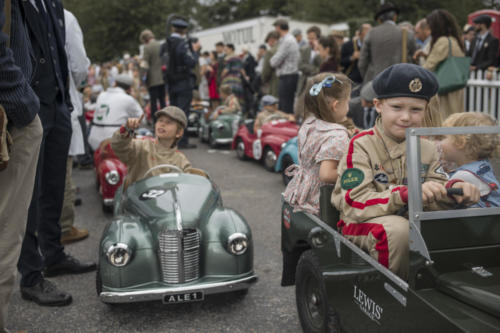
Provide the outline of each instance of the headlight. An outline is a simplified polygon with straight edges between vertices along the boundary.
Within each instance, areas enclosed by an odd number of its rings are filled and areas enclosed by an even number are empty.
[[[281,149],[284,149],[287,143],[288,142],[284,142],[283,144],[282,142]]]
[[[223,123],[220,123],[216,125],[216,128],[221,131],[223,130],[225,126],[224,125]]]
[[[247,236],[241,233],[235,233],[228,237],[228,239],[227,250],[231,253],[235,255],[241,255],[245,253],[248,247],[248,241]]]
[[[109,262],[113,265],[117,267],[121,267],[127,265],[130,259],[131,255],[130,251],[127,245],[123,243],[119,243],[111,245],[107,251],[107,257]]]
[[[189,117],[189,121],[193,122],[197,120],[198,116],[198,114],[193,112],[191,113],[190,113]]]
[[[112,185],[116,185],[118,184],[120,180],[120,176],[118,172],[119,171],[113,170],[111,171],[110,171],[105,174],[105,178],[108,184]]]

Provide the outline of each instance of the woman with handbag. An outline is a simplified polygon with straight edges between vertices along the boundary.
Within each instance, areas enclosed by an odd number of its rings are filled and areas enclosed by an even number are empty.
[[[423,67],[436,73],[440,86],[439,95],[440,109],[442,113],[443,119],[447,118],[450,114],[458,112],[464,112],[464,90],[468,77],[468,69],[467,58],[465,58],[465,50],[461,36],[461,30],[458,25],[454,16],[447,11],[442,9],[438,9],[431,12],[426,18],[428,24],[431,30],[431,35],[432,39],[429,53]],[[454,61],[459,60],[460,70],[448,71],[443,71],[446,62]],[[459,78],[450,77],[450,75],[459,74]],[[450,84],[449,79],[457,84]]]

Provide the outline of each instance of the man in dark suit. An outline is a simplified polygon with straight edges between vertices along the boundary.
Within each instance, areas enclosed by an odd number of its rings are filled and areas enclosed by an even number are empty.
[[[495,64],[499,43],[498,39],[493,36],[489,31],[492,20],[490,16],[486,15],[480,15],[473,20],[474,25],[477,33],[476,38],[472,41],[467,55],[471,57],[471,70],[478,70],[476,69],[485,70],[490,66],[494,66]]]
[[[40,117],[43,128],[43,135],[37,167],[34,192],[28,213],[27,227],[18,264],[18,268],[21,274],[21,294],[24,299],[33,301],[41,305],[66,305],[72,302],[71,295],[57,289],[55,285],[43,277],[62,274],[87,272],[96,268],[95,263],[82,263],[64,252],[64,248],[61,244],[61,227],[59,223],[64,195],[66,162],[72,133],[70,115],[72,109],[69,97],[68,84],[68,69],[65,48],[65,31],[63,7],[60,0],[30,0],[21,2],[28,28],[33,52],[32,56],[36,69],[32,82],[32,87],[40,101]]]
[[[176,19],[172,21],[172,29],[173,33],[167,38],[167,42],[170,62],[167,71],[168,86],[171,105],[181,108],[185,113],[188,119],[192,98],[192,92],[195,86],[195,78],[192,74],[192,71],[198,63],[198,52],[201,46],[200,43],[190,45],[191,41],[186,38],[188,23],[182,19]],[[187,130],[177,145],[181,149],[196,148],[196,144],[189,144]]]
[[[25,21],[21,13],[20,0],[6,0],[12,7],[5,6],[5,0],[0,0],[0,31],[0,52],[0,104],[3,108],[0,112],[0,142],[5,138],[1,136],[6,122],[13,141],[7,166],[0,174],[0,283],[0,332],[6,331],[7,313],[9,301],[16,281],[16,265],[21,250],[22,240],[26,226],[27,212],[32,196],[40,144],[42,137],[42,126],[38,116],[39,108],[39,102],[38,98],[30,86],[30,79],[34,69],[32,65],[30,53],[31,48],[29,40],[26,36]]]
[[[362,83],[363,80],[358,68],[358,60],[360,55],[360,51],[365,37],[368,32],[372,27],[370,23],[363,23],[359,29],[359,35],[353,38],[346,43],[342,44],[341,51],[341,66],[343,67],[343,71],[354,83],[358,84]]]
[[[351,118],[356,126],[359,128],[366,129],[373,127],[377,118],[377,114],[376,110],[374,106],[373,99],[377,97],[373,89],[372,82],[370,81],[364,85],[360,92],[360,96],[352,98],[349,102],[349,111],[347,117]]]

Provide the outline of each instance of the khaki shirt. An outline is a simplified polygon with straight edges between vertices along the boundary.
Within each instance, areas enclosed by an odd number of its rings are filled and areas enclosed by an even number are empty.
[[[332,194],[332,203],[341,213],[341,217],[345,223],[360,223],[376,217],[396,214],[399,209],[406,205],[407,195],[406,141],[398,143],[384,134],[381,128],[381,123],[379,119],[373,128],[362,132],[351,139],[348,149],[339,164],[338,169],[339,178]],[[441,167],[438,156],[439,156],[434,143],[421,138],[421,181],[434,181],[444,184],[448,181],[448,177]],[[436,210],[449,208],[453,202],[450,198],[446,203],[440,202],[435,202],[425,206],[426,210]]]
[[[254,128],[257,130],[261,128],[264,124],[270,121],[275,118],[271,118],[271,116],[275,116],[277,118],[282,117],[280,118],[288,119],[291,115],[279,110],[274,111],[270,111],[266,109],[265,109],[258,113],[258,114],[255,121]]]
[[[111,139],[111,146],[116,156],[128,166],[128,173],[124,187],[125,189],[132,183],[142,179],[147,170],[155,166],[162,164],[171,164],[176,166],[184,171],[192,166],[186,156],[174,148],[165,147],[156,140],[144,139],[132,139],[127,132],[121,134],[119,129],[113,135]],[[168,168],[160,168],[152,172],[149,176],[155,176],[166,172]]]

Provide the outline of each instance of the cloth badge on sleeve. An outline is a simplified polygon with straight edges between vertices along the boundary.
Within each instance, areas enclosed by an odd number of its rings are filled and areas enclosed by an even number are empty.
[[[389,180],[387,174],[383,173],[379,173],[374,176],[374,180],[382,184],[388,184]]]
[[[362,183],[364,179],[364,174],[360,169],[356,168],[350,168],[345,171],[342,175],[341,180],[341,188],[347,190],[352,189],[356,187]]]

